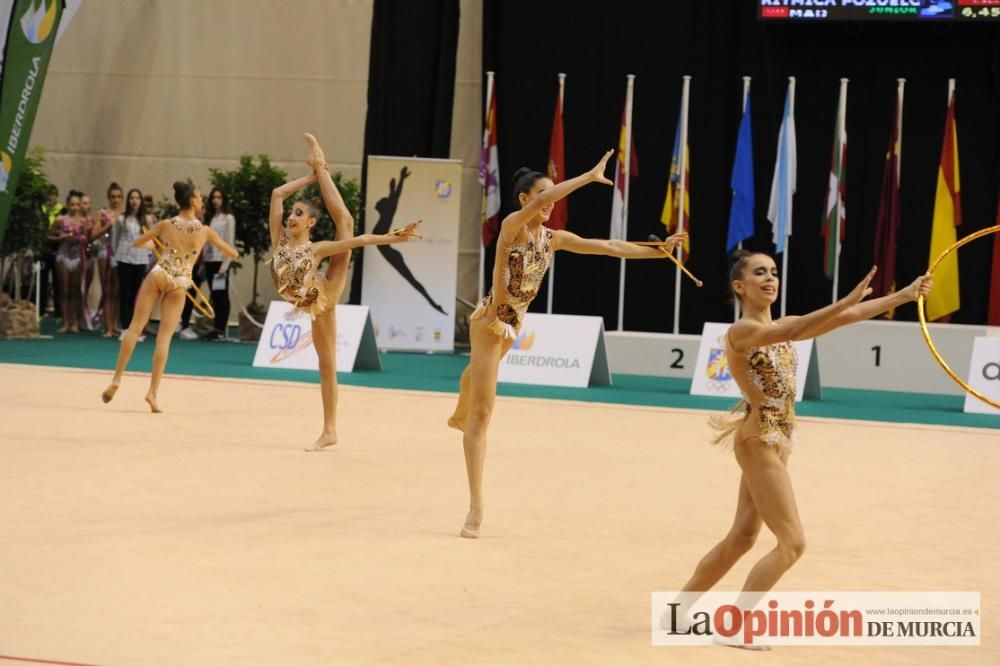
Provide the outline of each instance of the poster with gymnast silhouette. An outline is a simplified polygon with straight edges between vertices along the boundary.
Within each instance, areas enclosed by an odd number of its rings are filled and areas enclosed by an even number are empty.
[[[363,266],[362,303],[370,308],[378,346],[382,350],[451,352],[454,346],[455,306],[460,212],[461,161],[380,156],[368,156],[365,209],[366,231],[373,234],[383,234],[417,220],[424,220],[420,231],[422,239],[403,244],[366,247]]]

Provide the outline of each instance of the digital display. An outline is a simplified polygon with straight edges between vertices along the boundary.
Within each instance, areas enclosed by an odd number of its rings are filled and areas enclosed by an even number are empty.
[[[758,0],[760,20],[779,22],[786,21],[874,21],[1000,21],[1000,0]]]

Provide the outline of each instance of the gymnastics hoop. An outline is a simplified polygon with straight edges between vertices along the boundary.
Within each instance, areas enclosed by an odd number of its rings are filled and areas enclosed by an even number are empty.
[[[185,295],[195,308],[205,316],[211,319],[215,319],[215,312],[209,300],[200,289],[193,279],[191,287],[195,292],[195,296],[192,296],[190,290],[185,290]],[[154,252],[159,260],[161,256],[160,250],[164,249],[164,244],[157,238],[153,238],[154,244]]]
[[[924,338],[934,358],[947,374],[954,381],[966,391],[982,401],[1000,410],[1000,404],[984,395],[972,387],[959,377],[946,362],[939,353],[929,333],[925,315],[925,302],[924,295],[919,295],[917,301],[917,306],[921,330]],[[1000,232],[1000,224],[973,233],[963,238],[942,252],[932,263],[928,269],[927,273],[932,274],[936,267],[947,255],[973,240],[995,233]]]

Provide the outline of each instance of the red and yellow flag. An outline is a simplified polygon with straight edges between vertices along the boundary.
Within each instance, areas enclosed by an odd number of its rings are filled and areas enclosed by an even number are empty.
[[[961,212],[958,143],[955,122],[955,98],[953,90],[949,103],[937,181],[930,246],[929,263],[934,261],[938,256],[956,242],[956,227],[961,224]],[[953,252],[937,265],[934,274],[934,289],[926,300],[926,313],[929,320],[937,320],[958,310],[960,306],[958,254]]]

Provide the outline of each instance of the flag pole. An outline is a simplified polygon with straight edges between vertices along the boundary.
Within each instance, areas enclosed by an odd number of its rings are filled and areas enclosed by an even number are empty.
[[[790,243],[786,237],[782,263],[782,282],[781,297],[780,316],[784,317],[786,313],[787,275],[788,256],[790,247]],[[789,77],[789,87],[788,91],[789,101],[789,116],[794,117],[795,78],[795,76]],[[789,206],[788,214],[791,218],[791,206]]]
[[[627,240],[629,187],[631,156],[631,135],[633,91],[635,75],[629,74],[627,78],[626,110],[625,147],[623,170],[624,184],[622,219],[622,240]],[[623,324],[624,308],[626,264],[624,259],[620,259],[618,318],[617,330],[624,330]]]
[[[747,100],[750,90],[751,80],[751,76],[742,76],[743,85],[743,89],[741,111],[741,118],[743,113],[745,113]],[[740,316],[740,305],[738,299],[734,298],[733,300],[734,316],[734,322],[739,320]],[[737,250],[742,250],[743,248],[742,240],[740,240],[737,246]]]
[[[681,233],[685,231],[684,206],[686,188],[687,166],[687,146],[689,94],[691,75],[683,75],[681,110],[680,155],[678,169],[679,174],[677,191],[678,221],[675,233]],[[683,244],[678,244],[676,248],[678,263],[675,268],[675,283],[674,306],[673,333],[678,335],[679,331],[681,289],[682,278],[680,264],[683,258]]]
[[[835,157],[838,177],[837,208],[838,221],[835,236],[834,268],[832,292],[832,304],[838,300],[839,264],[841,249],[841,206],[847,203],[840,201],[840,173],[844,167],[841,162],[843,155],[843,141],[846,135],[846,105],[848,78],[841,78],[836,125],[836,131],[838,139],[834,144],[841,147],[840,154]]]
[[[552,314],[554,293],[554,285],[556,265],[556,253],[553,253],[550,262],[548,278],[547,303],[547,314]],[[560,117],[563,117],[564,99],[564,92],[566,73],[558,73],[559,89],[559,95],[558,100]],[[561,173],[560,177],[565,180],[565,175]]]
[[[480,262],[478,289],[478,297],[477,301],[481,301],[484,295],[485,277],[486,264],[485,263],[485,246],[482,240],[482,228],[480,228],[479,258]],[[493,90],[494,76],[495,72],[491,71],[487,71],[487,88],[484,121],[484,127],[488,122],[489,112]],[[487,198],[488,184],[488,178],[484,179],[482,198],[482,214],[481,225],[486,223]],[[488,127],[483,131],[488,133]]]
[[[896,170],[897,188],[899,187],[901,180],[902,131],[903,113],[904,88],[906,82],[906,78],[897,78],[897,115],[896,119],[897,135],[896,140],[898,145],[896,165]]]

